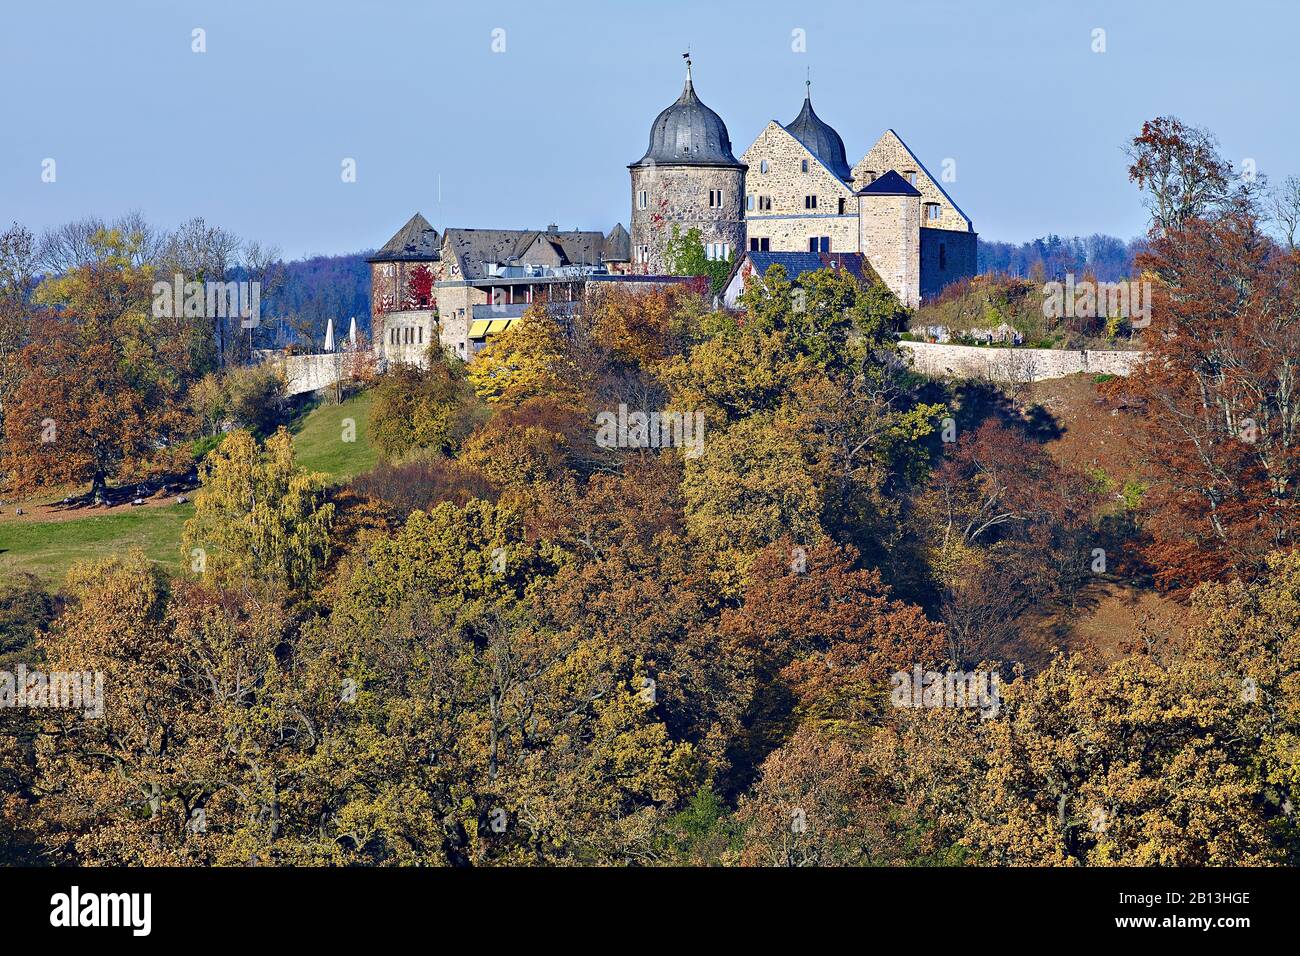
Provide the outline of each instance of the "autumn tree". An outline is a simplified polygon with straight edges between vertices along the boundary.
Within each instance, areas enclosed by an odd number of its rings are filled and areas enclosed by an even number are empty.
[[[1137,406],[1135,437],[1142,450],[1151,480],[1148,526],[1155,540],[1147,555],[1162,586],[1186,589],[1204,579],[1258,572],[1266,553],[1294,545],[1300,515],[1295,497],[1300,409],[1293,397],[1297,385],[1291,359],[1300,346],[1300,255],[1279,249],[1266,235],[1250,202],[1199,199],[1209,188],[1192,183],[1179,187],[1179,199],[1154,218],[1150,251],[1138,263],[1153,282],[1153,320],[1143,339],[1149,358],[1130,378],[1111,387]],[[1199,167],[1217,169],[1223,165],[1200,140],[1194,150]],[[1164,162],[1179,171],[1183,159]],[[1176,143],[1169,148],[1175,158],[1183,148]],[[1203,174],[1213,183],[1222,174]]]
[[[464,363],[434,346],[429,350],[427,367],[404,364],[395,365],[376,383],[370,417],[371,440],[386,458],[395,459],[412,450],[427,449],[444,454],[451,452],[472,427],[471,390],[466,383]]]
[[[546,397],[556,400],[580,401],[581,380],[569,350],[564,331],[556,321],[546,313],[544,304],[533,304],[511,328],[494,337],[469,368],[468,378],[477,394],[488,403],[518,402],[531,397]]]
[[[18,491],[29,491],[47,485],[90,482],[92,497],[101,495],[110,481],[166,472],[188,462],[190,454],[182,442],[192,429],[192,421],[179,401],[175,381],[155,377],[155,370],[131,366],[114,341],[68,321],[50,317],[39,321],[34,338],[18,357],[21,378],[10,399],[4,423],[4,461]]]
[[[329,554],[334,507],[326,498],[326,475],[306,472],[295,466],[291,436],[282,428],[261,446],[245,431],[230,432],[206,460],[201,473],[202,487],[195,497],[195,513],[186,523],[182,538],[186,562],[193,570],[219,581],[237,583],[253,581],[280,582],[291,588],[305,587]]]

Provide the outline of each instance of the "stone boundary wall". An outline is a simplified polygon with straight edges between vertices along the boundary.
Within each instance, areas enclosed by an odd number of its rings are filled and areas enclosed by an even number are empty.
[[[900,345],[915,371],[934,377],[977,378],[1016,383],[1064,377],[1075,373],[1106,374],[1127,376],[1144,357],[1143,352],[1112,350],[1062,350],[980,347],[901,341]],[[286,393],[291,396],[330,387],[342,373],[347,358],[340,352],[302,355],[265,355],[286,380]]]
[[[1106,374],[1126,376],[1143,360],[1144,353],[1137,351],[1103,350],[1066,350],[982,347],[900,341],[914,370],[933,377],[978,378],[995,381],[1018,383],[1064,377],[1075,373]]]
[[[282,375],[286,383],[286,395],[292,396],[330,387],[343,375],[349,359],[343,352],[296,355],[285,355],[271,354],[266,358]]]

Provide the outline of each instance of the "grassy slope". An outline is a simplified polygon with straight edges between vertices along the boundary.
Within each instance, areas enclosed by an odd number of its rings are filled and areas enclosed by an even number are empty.
[[[180,534],[184,522],[193,512],[193,504],[154,507],[107,515],[48,522],[11,521],[0,524],[0,578],[19,572],[30,572],[52,585],[59,585],[73,563],[125,552],[130,547],[139,547],[151,559],[173,570],[180,567]]]
[[[294,438],[295,457],[298,464],[310,471],[326,472],[336,483],[341,482],[373,466],[377,459],[377,452],[368,441],[369,415],[373,392],[364,392],[337,406],[324,404],[317,406],[296,426]],[[343,442],[343,421],[351,418],[355,423],[355,442]]]
[[[193,512],[193,504],[160,506],[62,521],[0,521],[0,580],[19,572],[31,572],[53,586],[61,584],[70,566],[78,561],[124,553],[132,546],[140,547],[149,558],[174,571],[181,568],[180,538],[183,524]],[[309,470],[326,472],[336,484],[371,467],[378,456],[367,440],[371,393],[363,393],[338,406],[323,404],[314,408],[294,426],[296,462]],[[349,443],[342,440],[344,418],[355,419],[357,441]]]

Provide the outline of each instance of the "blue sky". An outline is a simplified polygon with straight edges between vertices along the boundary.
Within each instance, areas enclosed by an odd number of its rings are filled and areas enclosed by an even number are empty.
[[[1229,4],[1172,0],[1109,2],[745,2],[519,2],[208,0],[6,0],[0,12],[0,226],[16,218],[35,230],[93,213],[107,218],[135,208],[169,228],[194,214],[280,248],[289,257],[378,247],[418,209],[437,226],[607,228],[630,215],[628,164],[643,155],[651,121],[681,91],[683,50],[693,51],[697,92],[726,121],[738,156],[770,119],[788,123],[800,109],[806,68],[811,70],[815,108],[842,135],[854,164],[885,128],[894,128],[936,175],[945,157],[956,159],[957,180],[947,188],[985,238],[1022,241],[1046,233],[1136,235],[1146,227],[1139,195],[1127,181],[1121,148],[1146,118],[1168,112],[1213,130],[1234,162],[1249,157],[1272,178],[1300,173],[1300,128],[1292,44],[1300,31],[1300,3]],[[341,182],[343,159],[356,159],[357,182]],[[190,51],[195,27],[206,30],[206,54]],[[40,181],[45,158],[56,160],[56,182]],[[1106,53],[1092,52],[1094,28],[1105,29]],[[505,52],[492,52],[493,30],[504,29]],[[791,50],[796,28],[806,35],[806,53]]]

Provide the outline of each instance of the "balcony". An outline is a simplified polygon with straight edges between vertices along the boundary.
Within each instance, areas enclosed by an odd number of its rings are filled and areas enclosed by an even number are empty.
[[[494,320],[517,319],[530,307],[529,303],[509,303],[472,305],[472,320]],[[552,315],[558,317],[571,317],[580,303],[564,301],[543,303]]]

